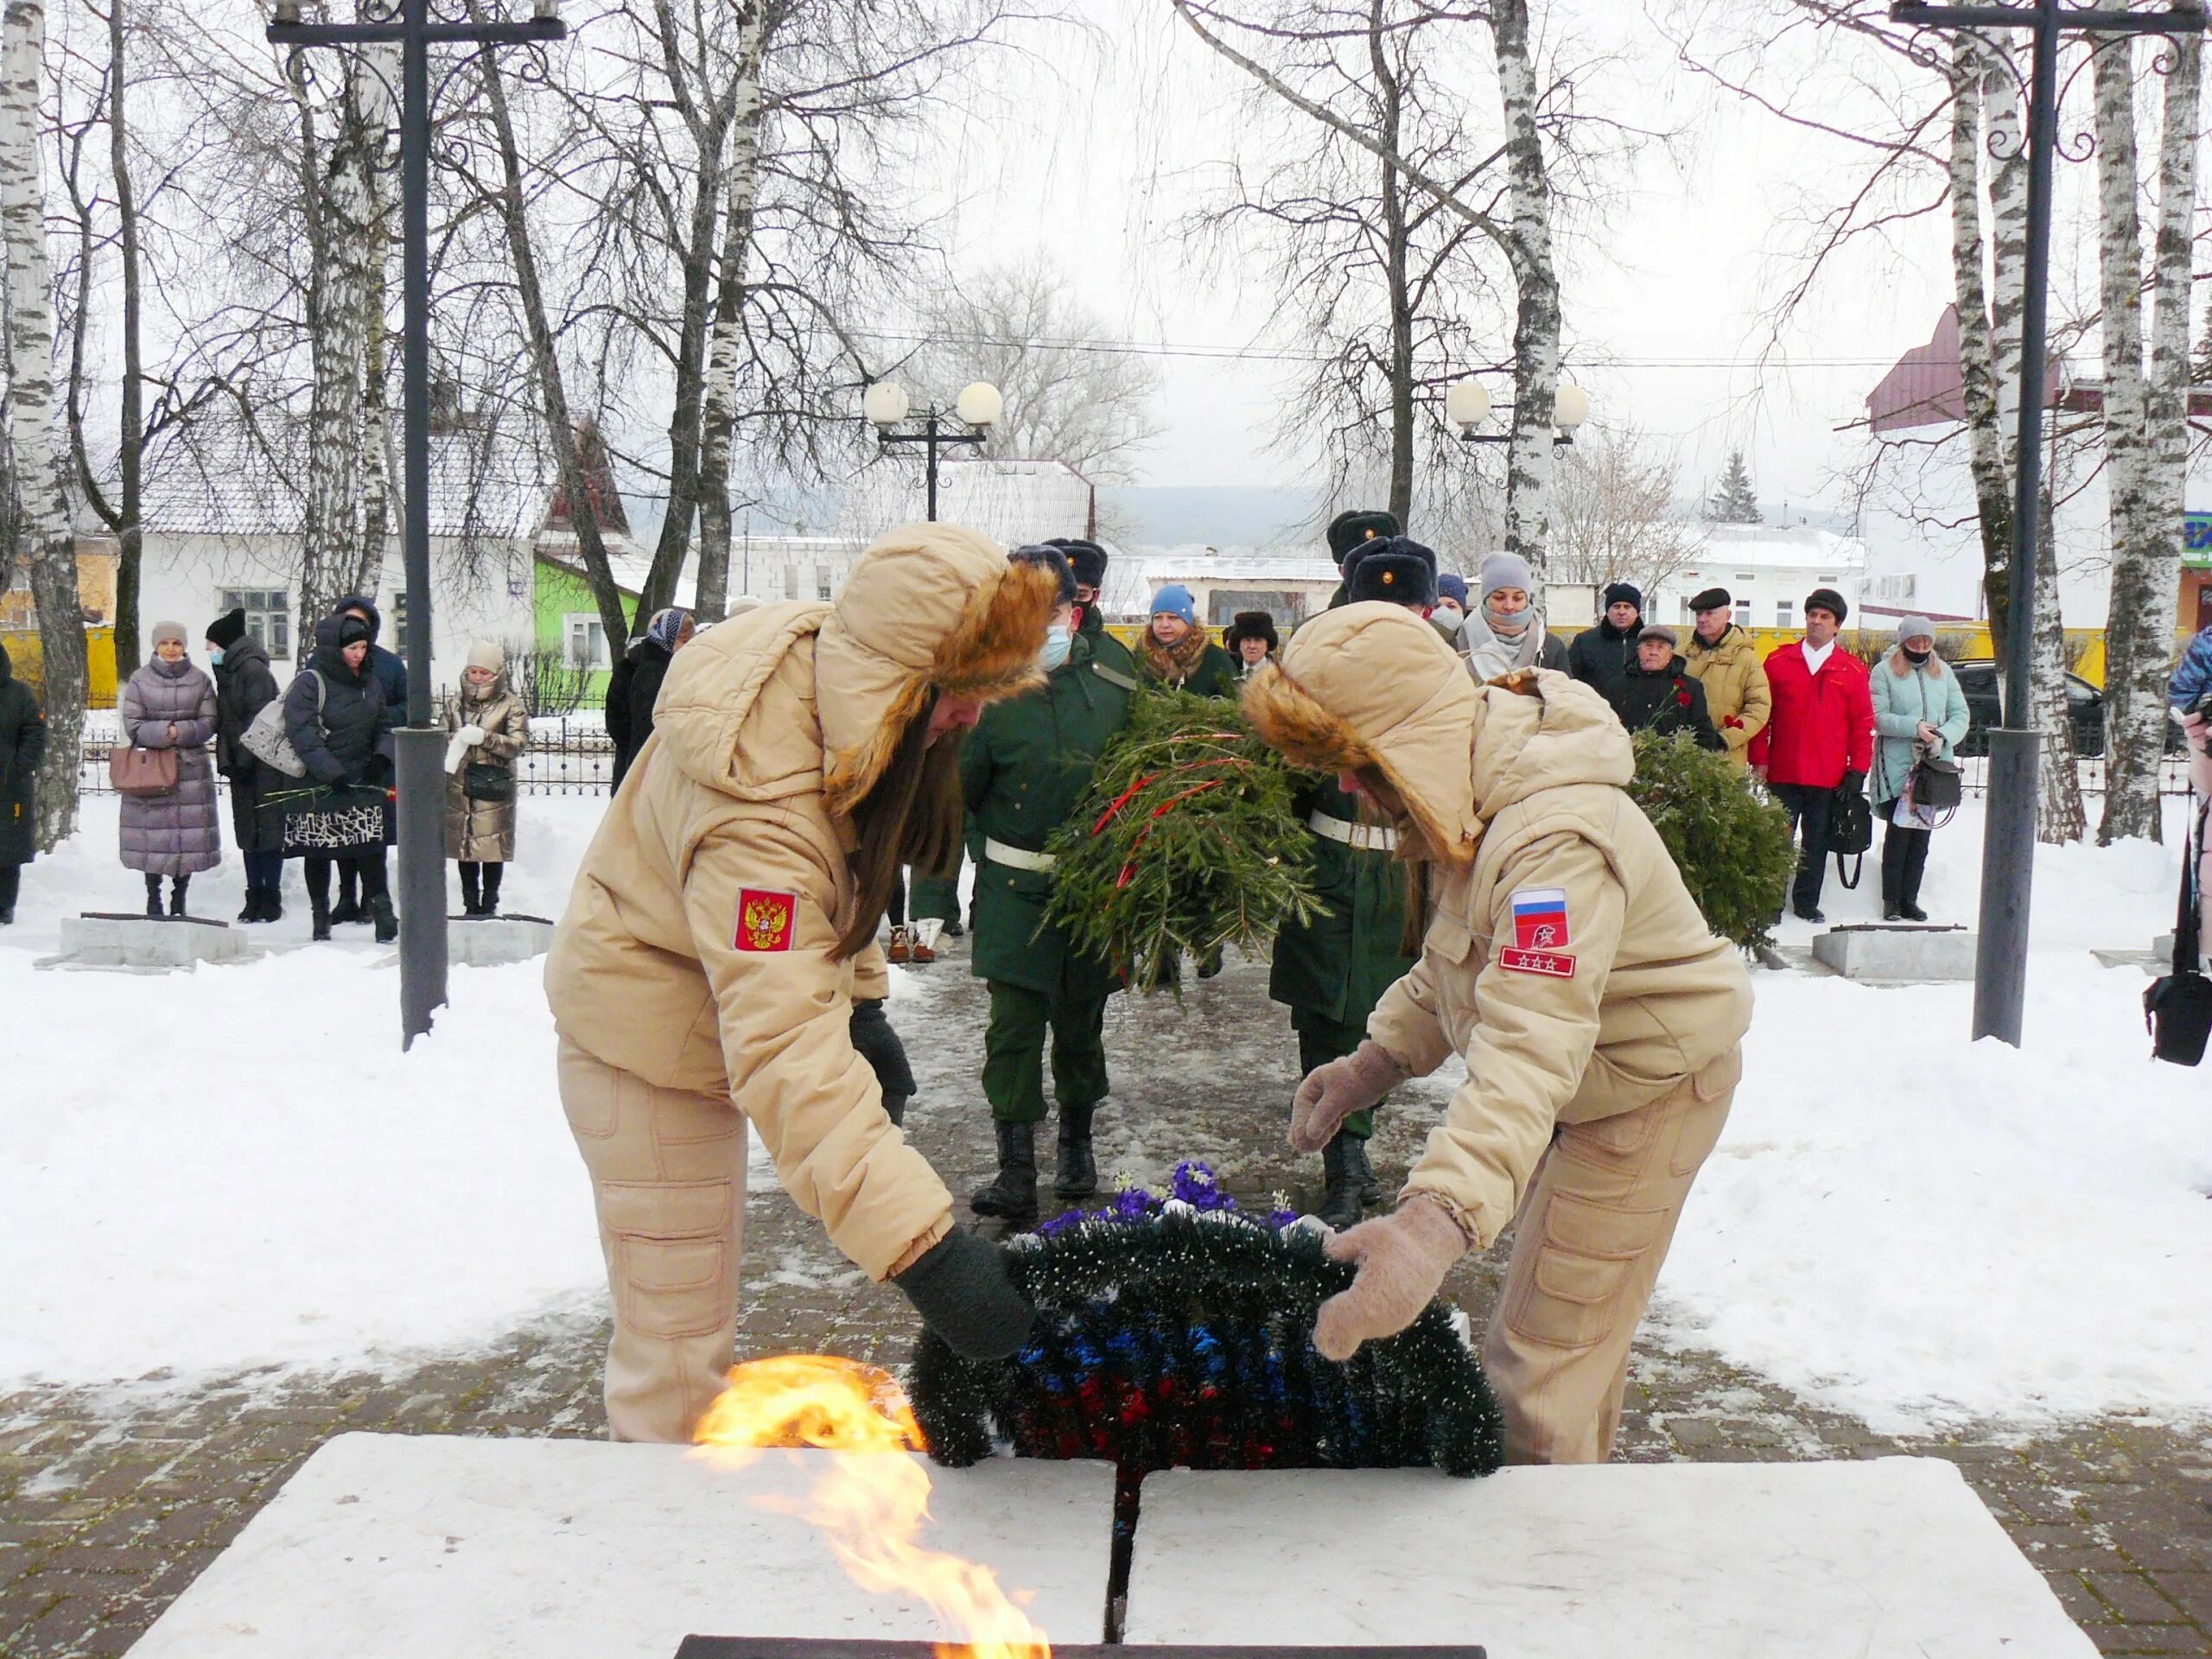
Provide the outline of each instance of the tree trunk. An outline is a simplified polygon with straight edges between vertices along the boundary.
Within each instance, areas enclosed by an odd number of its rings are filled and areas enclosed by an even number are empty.
[[[1492,22],[1504,123],[1512,226],[1511,255],[1518,296],[1515,339],[1515,406],[1508,472],[1506,547],[1527,560],[1540,585],[1545,575],[1550,504],[1554,471],[1554,435],[1560,353],[1560,302],[1551,245],[1548,188],[1537,121],[1537,88],[1529,50],[1528,0],[1496,0]]]
[[[0,33],[0,236],[5,241],[10,394],[7,401],[9,438],[16,465],[21,537],[40,627],[42,693],[51,761],[40,771],[37,790],[37,845],[49,851],[76,828],[79,778],[86,687],[86,654],[73,546],[67,518],[64,452],[56,432],[50,262],[46,245],[39,143],[46,13],[40,0],[9,0]]]
[[[2125,37],[2100,45],[2094,61],[2104,397],[2102,422],[2112,556],[2107,626],[2106,794],[2098,840],[2152,833],[2157,818],[2157,772],[2165,724],[2164,687],[2171,598],[2159,594],[2154,571],[2158,540],[2148,520],[2158,508],[2146,467],[2149,436],[2143,352],[2141,223],[2138,207],[2139,164],[2134,105],[2135,80],[2132,41]]]
[[[306,666],[314,650],[313,623],[356,589],[361,537],[359,513],[368,250],[372,208],[369,176],[372,142],[363,118],[361,82],[371,74],[366,66],[356,65],[348,72],[320,200],[321,228],[308,297],[313,378],[307,436],[307,471],[297,661]],[[312,124],[302,121],[302,143],[312,145]]]
[[[1996,430],[2006,488],[2005,534],[2001,548],[1990,549],[1985,525],[1985,554],[2005,562],[2001,569],[1992,567],[1986,577],[1993,642],[1998,640],[2000,663],[2011,649],[2011,495],[2018,463],[2018,438],[2024,313],[2029,166],[2026,129],[2014,55],[2008,46],[1984,42],[1982,98],[1992,147],[1999,154],[1992,167],[1990,237],[1993,254],[1992,341],[1996,386]]]
[[[1370,0],[1369,42],[1370,66],[1380,97],[1381,121],[1377,136],[1389,154],[1381,162],[1379,194],[1383,219],[1385,276],[1389,317],[1389,360],[1390,465],[1388,509],[1402,525],[1411,523],[1413,493],[1415,370],[1414,359],[1414,319],[1408,274],[1411,239],[1408,221],[1407,186],[1395,159],[1402,144],[1402,94],[1384,44],[1384,0]]]
[[[1949,160],[1954,269],[1959,327],[1962,400],[1982,547],[1985,600],[1996,658],[2002,662],[2009,587],[2007,574],[2012,529],[2012,480],[2005,461],[1984,264],[1985,235],[1980,170],[1983,138],[1980,78],[1986,69],[1978,37],[1962,33],[1956,41],[1953,80],[1955,90]]]
[[[2086,832],[2086,818],[2080,785],[2079,766],[2067,693],[2067,652],[2058,588],[2052,494],[2047,482],[2039,503],[2037,569],[2037,601],[2031,643],[2031,700],[2035,720],[2044,736],[2037,810],[2037,840],[2061,845],[2082,840]]]
[[[521,166],[503,78],[495,55],[487,52],[480,58],[486,101],[501,157],[503,181],[499,203],[530,340],[534,369],[561,485],[568,500],[570,518],[611,656],[619,657],[629,636],[620,592],[612,572],[588,484],[580,460],[575,425],[568,405],[556,341],[550,328],[525,214]],[[650,614],[639,601],[639,620]]]
[[[126,0],[111,0],[108,17],[111,59],[108,72],[111,165],[118,208],[122,291],[121,333],[124,359],[121,380],[118,443],[118,551],[113,643],[118,666],[140,660],[138,617],[143,546],[142,506],[144,435],[143,359],[141,343],[141,254],[138,221],[128,149],[129,130],[125,96],[130,82],[126,57]]]
[[[760,130],[762,117],[760,74],[765,37],[764,4],[748,7],[741,29],[739,81],[734,92],[728,208],[702,411],[699,492],[700,553],[694,612],[702,623],[721,620],[727,611],[732,531],[729,487],[741,347],[746,264],[751,251],[759,179]]]

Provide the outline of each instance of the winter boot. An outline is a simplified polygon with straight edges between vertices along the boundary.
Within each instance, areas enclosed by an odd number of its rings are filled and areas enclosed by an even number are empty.
[[[187,915],[187,898],[190,879],[188,875],[172,878],[169,899],[169,913],[172,917],[181,918]]]
[[[979,1216],[1018,1219],[1033,1218],[1039,1212],[1036,1185],[1035,1124],[995,1121],[999,1168],[994,1181],[974,1193],[969,1201],[971,1210]]]
[[[397,939],[399,931],[399,922],[389,895],[379,893],[369,900],[369,910],[374,923],[374,939],[377,944],[388,944]]]
[[[256,924],[263,920],[263,893],[258,887],[249,886],[245,892],[243,906],[236,919],[239,924]]]
[[[1378,1208],[1383,1204],[1384,1195],[1381,1184],[1376,1176],[1368,1155],[1368,1142],[1363,1137],[1353,1139],[1346,1154],[1351,1160],[1351,1173],[1357,1187],[1363,1206],[1369,1209]]]
[[[164,916],[161,891],[161,877],[157,874],[149,874],[144,878],[146,894],[146,916],[149,918],[160,919]]]
[[[261,889],[262,918],[264,922],[274,923],[281,921],[283,916],[281,887],[270,886]]]
[[[482,866],[480,915],[486,918],[497,916],[504,865],[497,862],[486,862]]]
[[[1363,1210],[1358,1170],[1366,1166],[1363,1148],[1358,1138],[1341,1130],[1323,1149],[1325,1183],[1323,1200],[1317,1217],[1333,1230],[1341,1232],[1360,1223]]]
[[[1053,1192],[1062,1200],[1090,1197],[1098,1190],[1098,1177],[1095,1160],[1092,1134],[1096,1102],[1079,1107],[1060,1106],[1058,1125],[1058,1158]]]
[[[1923,836],[1916,838],[1916,844],[1909,849],[1900,878],[1898,901],[1898,909],[1906,919],[1917,923],[1928,921],[1927,912],[1918,905],[1918,895],[1923,877],[1929,836]]]
[[[464,905],[463,916],[474,919],[482,914],[479,865],[463,861],[459,866],[460,882]]]
[[[330,911],[329,920],[332,925],[359,923],[368,918],[358,899],[358,873],[341,864],[338,873],[339,890],[337,902]]]
[[[332,937],[332,913],[326,892],[310,892],[311,926],[311,940],[317,942],[327,942]]]

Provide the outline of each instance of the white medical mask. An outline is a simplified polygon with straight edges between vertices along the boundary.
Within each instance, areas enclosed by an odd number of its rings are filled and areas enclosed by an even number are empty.
[[[1042,666],[1049,671],[1064,664],[1069,658],[1071,647],[1071,633],[1068,625],[1054,623],[1049,626],[1045,642],[1039,652],[1039,659]]]

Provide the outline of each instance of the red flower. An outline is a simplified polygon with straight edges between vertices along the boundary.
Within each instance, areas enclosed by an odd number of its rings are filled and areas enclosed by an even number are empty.
[[[1687,690],[1678,689],[1675,694],[1675,699],[1679,706],[1687,709],[1691,705],[1692,700]]]

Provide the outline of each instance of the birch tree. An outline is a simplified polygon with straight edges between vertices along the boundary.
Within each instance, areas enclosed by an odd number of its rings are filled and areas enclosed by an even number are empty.
[[[42,769],[38,780],[38,845],[49,850],[75,830],[86,681],[86,650],[65,490],[66,467],[57,425],[54,368],[54,328],[39,143],[46,19],[41,0],[10,0],[0,20],[0,238],[5,242],[9,386],[7,435],[15,465],[19,535],[40,627],[43,702],[51,750],[58,762]]]
[[[1554,416],[1560,365],[1561,301],[1553,257],[1551,193],[1539,128],[1537,85],[1529,50],[1528,0],[1492,0],[1492,29],[1504,124],[1512,232],[1509,245],[1516,291],[1515,335],[1515,405],[1509,455],[1506,550],[1525,557],[1540,583],[1544,575],[1553,489]]]

